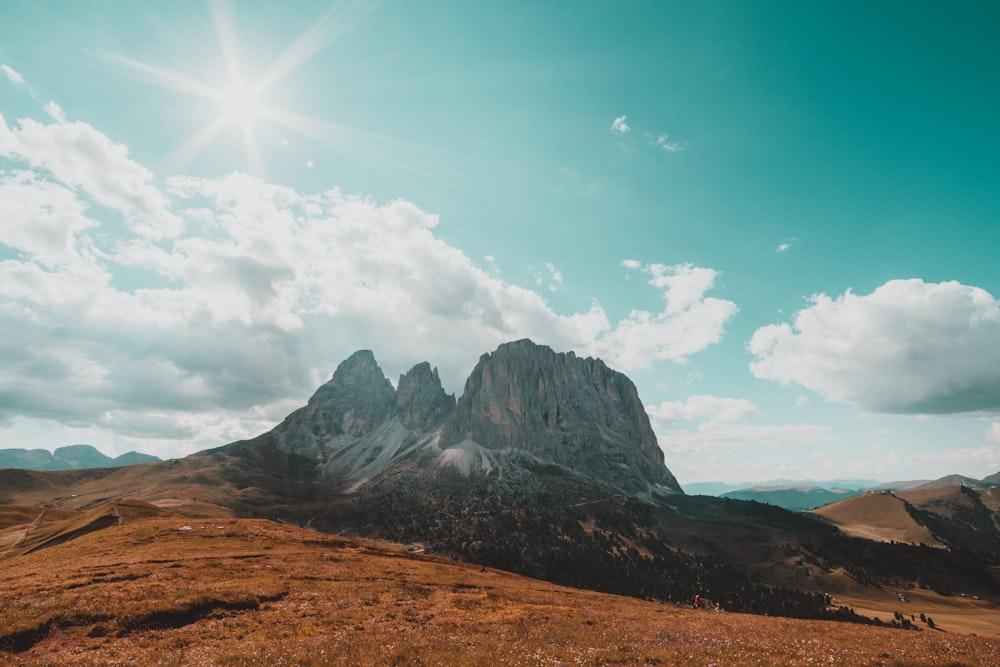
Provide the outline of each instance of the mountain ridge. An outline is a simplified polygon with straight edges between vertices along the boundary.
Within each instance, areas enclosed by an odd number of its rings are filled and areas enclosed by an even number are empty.
[[[134,451],[127,452],[116,457],[109,457],[91,445],[77,444],[54,448],[52,452],[42,448],[32,449],[14,448],[0,449],[0,468],[16,468],[28,470],[67,470],[87,468],[118,467],[150,462],[161,461],[158,457]]]
[[[425,360],[401,375],[396,388],[386,378],[370,350],[357,350],[338,366],[330,380],[319,387],[307,403],[265,434],[211,451],[222,451],[272,442],[279,450],[316,460],[321,474],[349,492],[403,467],[433,474],[445,467],[463,475],[512,475],[516,469],[555,466],[568,476],[615,493],[650,498],[684,492],[668,468],[634,384],[626,376],[608,367],[601,359],[564,354],[524,339],[500,345],[494,352],[482,355],[469,377],[460,398],[444,393],[437,370]]]

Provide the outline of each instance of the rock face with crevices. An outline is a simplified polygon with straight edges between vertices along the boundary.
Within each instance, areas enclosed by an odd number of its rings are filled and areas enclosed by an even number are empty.
[[[446,467],[465,475],[501,475],[515,471],[546,469],[614,493],[646,497],[682,492],[667,466],[633,382],[598,359],[577,357],[574,353],[559,353],[525,339],[501,345],[495,352],[483,355],[470,376],[459,400],[443,391],[437,370],[423,361],[401,376],[395,389],[382,372],[370,350],[359,350],[339,365],[331,379],[319,388],[304,407],[297,410],[271,431],[249,442],[268,441],[282,451],[314,459],[323,475],[350,488],[405,467],[409,474],[433,476]]]
[[[550,348],[525,339],[501,345],[494,353],[483,355],[466,383],[464,393],[441,434],[441,448],[470,439],[489,450],[520,450],[540,459],[629,493],[640,492],[651,486],[679,492],[680,487],[664,463],[664,458],[634,384],[624,375],[607,367],[600,359],[579,357],[572,353],[556,353]]]

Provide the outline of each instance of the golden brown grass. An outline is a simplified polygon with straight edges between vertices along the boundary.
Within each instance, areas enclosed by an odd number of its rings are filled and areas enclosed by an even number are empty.
[[[135,517],[52,547],[0,561],[4,576],[0,580],[0,664],[37,665],[293,665],[307,664],[396,665],[416,664],[539,665],[601,664],[784,665],[986,665],[1000,662],[1000,640],[929,630],[918,632],[703,611],[561,587],[535,580],[406,551],[400,546],[345,539],[261,520],[194,520],[179,518]]]
[[[941,546],[941,542],[934,537],[929,529],[916,522],[907,512],[901,499],[891,494],[871,493],[853,497],[810,511],[835,523],[845,534],[877,541],[893,541],[922,543],[932,546]]]

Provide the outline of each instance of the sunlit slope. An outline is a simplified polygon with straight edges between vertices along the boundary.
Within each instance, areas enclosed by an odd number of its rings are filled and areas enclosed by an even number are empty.
[[[124,523],[154,517],[166,517],[170,513],[150,504],[135,499],[115,499],[101,504],[85,512],[70,512],[59,510],[47,510],[43,508],[11,508],[7,515],[34,514],[31,520],[21,525],[9,526],[0,533],[0,558],[8,558],[55,546],[93,532]]]
[[[926,544],[932,546],[944,546],[931,533],[929,529],[916,521],[907,510],[905,502],[894,494],[884,493],[871,493],[853,497],[812,510],[812,513],[823,517],[837,525],[844,533],[861,538],[887,542],[893,541],[909,543]]]
[[[1000,641],[948,632],[895,630],[840,623],[783,619],[691,609],[567,588],[498,571],[408,552],[403,547],[341,538],[262,520],[189,521],[178,518],[146,518],[109,526],[52,547],[2,561],[5,575],[0,581],[0,664],[35,665],[66,664],[398,664],[768,664],[801,665],[816,663],[906,665],[995,665],[1000,657]]]
[[[50,509],[87,510],[116,498],[135,498],[191,517],[218,518],[237,515],[271,517],[282,516],[306,520],[327,502],[322,487],[314,483],[316,475],[313,465],[301,457],[279,451],[266,444],[259,446],[235,446],[228,450],[196,454],[180,459],[117,468],[85,469],[62,471],[30,471],[14,469],[0,469],[0,504],[38,506]]]

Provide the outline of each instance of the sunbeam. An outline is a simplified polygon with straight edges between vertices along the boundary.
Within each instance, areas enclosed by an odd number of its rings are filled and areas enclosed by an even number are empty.
[[[369,3],[358,0],[343,0],[335,4],[318,20],[289,45],[260,78],[253,83],[246,83],[241,63],[239,44],[235,28],[235,6],[230,0],[215,0],[209,5],[219,47],[227,68],[229,82],[211,85],[185,74],[113,53],[102,53],[98,56],[141,81],[181,93],[212,100],[218,104],[219,114],[196,131],[166,157],[171,164],[185,163],[195,160],[227,126],[235,126],[241,134],[247,170],[254,175],[266,176],[266,164],[256,137],[254,123],[262,118],[267,118],[307,134],[308,123],[287,122],[289,118],[306,118],[268,107],[263,100],[264,92],[299,68],[356,25],[377,8],[380,2]],[[349,132],[348,128],[328,123],[320,137],[327,142],[331,135],[329,127],[339,127],[341,132]]]

